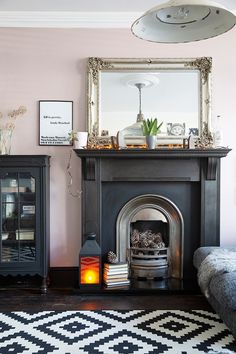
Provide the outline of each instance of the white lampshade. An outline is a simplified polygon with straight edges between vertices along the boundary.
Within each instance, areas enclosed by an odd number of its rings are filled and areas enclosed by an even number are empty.
[[[145,13],[133,23],[131,29],[134,35],[144,40],[162,43],[181,43],[201,40],[217,36],[233,28],[236,22],[236,17],[234,13],[217,2],[208,0],[173,0],[155,7]]]

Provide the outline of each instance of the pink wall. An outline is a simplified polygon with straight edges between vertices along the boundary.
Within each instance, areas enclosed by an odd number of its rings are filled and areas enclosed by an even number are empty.
[[[69,100],[74,101],[74,128],[80,130],[85,129],[86,115],[86,66],[87,58],[91,56],[112,57],[150,57],[163,58],[213,56],[213,115],[221,115],[224,121],[223,132],[225,145],[234,149],[227,158],[222,160],[221,233],[221,245],[236,245],[236,140],[235,136],[236,124],[235,112],[236,54],[235,46],[236,36],[236,29],[228,33],[214,39],[194,43],[173,45],[159,44],[145,42],[132,36],[129,30],[51,29],[34,29],[0,28],[0,111],[5,109],[16,108],[20,105],[25,105],[28,109],[27,114],[19,119],[14,134],[12,149],[12,154],[51,154],[51,215],[50,219],[51,229],[51,266],[76,266],[78,262],[78,254],[81,234],[80,199],[74,198],[68,193],[67,187],[68,179],[66,168],[71,147],[46,147],[38,145],[39,126],[38,109],[38,100],[48,99]],[[80,160],[73,155],[72,164],[74,190],[80,188]]]

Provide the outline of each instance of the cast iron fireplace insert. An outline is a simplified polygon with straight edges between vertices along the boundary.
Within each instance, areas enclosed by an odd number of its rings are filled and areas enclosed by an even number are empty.
[[[169,220],[173,217],[173,231],[170,236],[173,240],[171,253],[178,271],[171,274],[168,280],[154,281],[134,280],[133,289],[137,290],[144,289],[148,292],[152,289],[182,289],[184,284],[191,284],[196,282],[196,272],[193,267],[192,262],[193,253],[200,246],[219,246],[220,239],[220,159],[228,154],[231,149],[221,148],[219,149],[158,149],[154,150],[136,149],[117,150],[75,149],[75,152],[82,162],[82,235],[91,232],[95,232],[102,251],[102,257],[105,262],[108,251],[112,250],[118,254],[122,261],[124,257],[125,242],[129,242],[130,214],[134,213],[128,206],[134,205],[135,212],[143,208],[140,200],[145,200],[146,206],[158,210]],[[179,217],[178,243],[175,239],[175,221]],[[120,227],[120,220],[125,224]],[[122,214],[127,208],[129,212]],[[122,231],[124,235],[120,238]],[[172,225],[169,221],[170,229]]]

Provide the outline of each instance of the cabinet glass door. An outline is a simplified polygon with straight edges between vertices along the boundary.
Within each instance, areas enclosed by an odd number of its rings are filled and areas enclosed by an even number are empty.
[[[1,262],[34,262],[36,259],[36,241],[35,237],[36,223],[35,215],[36,211],[35,184],[35,178],[31,176],[31,174],[27,172],[21,172],[19,173],[11,172],[5,174],[3,178],[1,178]]]

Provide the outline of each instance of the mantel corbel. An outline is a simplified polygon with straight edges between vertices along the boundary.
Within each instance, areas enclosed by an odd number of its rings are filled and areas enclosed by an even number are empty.
[[[96,158],[88,157],[85,160],[85,167],[86,167],[84,171],[85,171],[85,180],[90,181],[95,181],[96,177]]]
[[[209,180],[216,180],[217,169],[218,159],[219,158],[213,157],[208,157],[207,160],[207,168],[206,179]]]

